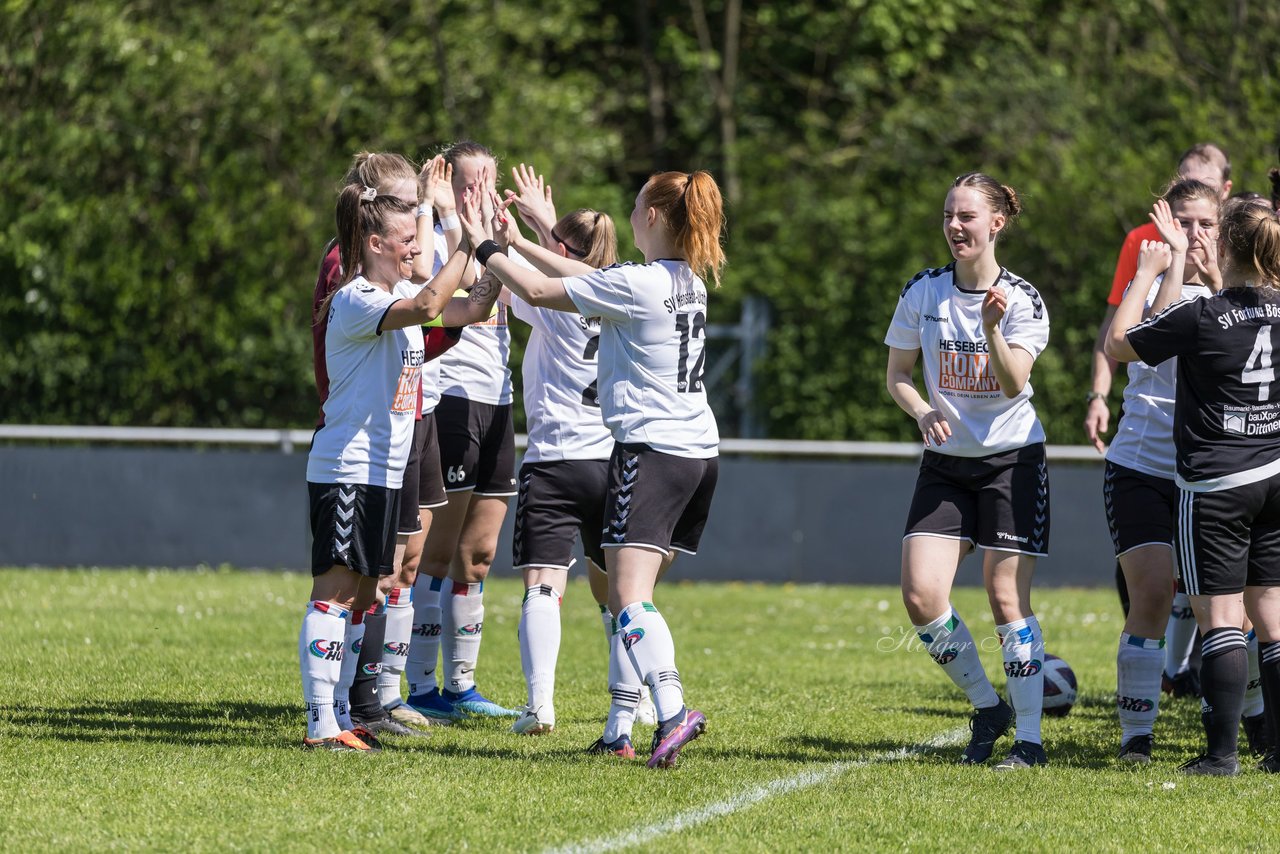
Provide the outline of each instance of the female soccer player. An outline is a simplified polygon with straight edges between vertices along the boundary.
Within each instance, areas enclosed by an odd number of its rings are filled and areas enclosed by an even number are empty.
[[[960,760],[962,764],[984,763],[1016,715],[1015,743],[997,771],[1048,764],[1041,740],[1044,644],[1040,625],[1031,610],[1030,589],[1036,558],[1047,553],[1050,527],[1049,490],[1043,431],[1031,402],[1030,369],[1048,341],[1049,320],[1037,289],[999,266],[995,254],[998,237],[1021,210],[1015,191],[976,171],[956,178],[945,200],[942,228],[954,261],[945,267],[921,271],[902,291],[885,343],[890,347],[886,387],[899,406],[916,419],[926,447],[903,539],[902,590],[907,613],[931,656],[973,703],[972,737]],[[950,590],[961,559],[976,546],[984,549],[984,581],[1001,640],[1012,709],[997,693],[985,673],[970,631],[949,603]],[[918,392],[911,373],[923,350],[927,402]]]
[[[494,317],[464,330],[458,343],[439,360],[438,399],[424,399],[424,410],[434,405],[441,466],[444,472],[447,504],[435,511],[419,568],[430,577],[415,587],[415,625],[432,632],[432,618],[438,615],[444,682],[438,680],[434,652],[426,649],[410,662],[410,705],[426,716],[451,720],[464,713],[491,716],[515,716],[519,713],[491,701],[476,689],[475,674],[484,621],[483,592],[510,497],[516,495],[514,432],[510,371],[507,366],[510,344],[506,307],[500,304]],[[490,149],[476,142],[458,142],[442,152],[451,168],[455,197],[475,192],[489,206],[497,162]],[[435,265],[444,264],[457,238],[449,231],[437,229]],[[471,269],[463,283],[468,283],[476,273]]]
[[[1121,729],[1120,760],[1144,764],[1150,762],[1165,661],[1165,630],[1174,596],[1173,523],[1176,508],[1175,453],[1173,435],[1175,362],[1171,359],[1155,369],[1139,360],[1128,364],[1129,381],[1124,392],[1124,417],[1108,450],[1104,481],[1104,502],[1115,551],[1125,577],[1130,603],[1117,651],[1118,694],[1117,706]],[[1188,250],[1196,254],[1197,263],[1204,265],[1207,242],[1216,241],[1220,192],[1215,188],[1196,180],[1181,180],[1172,185],[1154,207],[1150,218],[1170,250],[1168,256],[1152,251],[1140,254],[1140,265],[1130,287],[1146,294],[1147,312],[1157,312],[1168,306],[1155,304],[1162,274],[1185,281],[1177,294],[1168,289],[1165,295],[1177,299],[1192,299],[1212,293],[1198,268],[1183,279]],[[1158,266],[1169,261],[1168,271]]]
[[[1205,262],[1189,256],[1200,273],[1223,287],[1215,296],[1180,302],[1141,323],[1144,295],[1135,288],[1122,300],[1106,342],[1106,353],[1119,361],[1141,360],[1152,367],[1178,356],[1175,412],[1178,500],[1176,536],[1179,569],[1202,633],[1202,692],[1207,751],[1181,766],[1185,774],[1232,775],[1238,772],[1237,737],[1247,677],[1246,639],[1241,627],[1247,612],[1260,641],[1261,675],[1268,721],[1275,733],[1280,699],[1280,405],[1273,400],[1275,329],[1280,323],[1280,221],[1266,202],[1246,201],[1224,207],[1217,244],[1203,237]],[[1169,275],[1162,284],[1156,305],[1173,301],[1178,283]],[[1280,772],[1280,759],[1272,749],[1259,767]],[[1169,249],[1148,244],[1143,252],[1165,255]]]
[[[696,552],[712,499],[718,471],[718,431],[702,382],[707,300],[706,275],[718,284],[724,258],[720,243],[723,220],[721,193],[709,172],[694,173],[666,172],[653,175],[637,196],[630,222],[646,264],[614,266],[578,276],[557,278],[527,269],[505,256],[499,244],[489,241],[477,250],[477,258],[518,297],[533,306],[600,318],[598,385],[602,415],[616,442],[610,461],[603,546],[609,579],[609,607],[617,620],[627,655],[651,689],[659,720],[648,767],[674,767],[682,747],[705,731],[705,715],[685,706],[671,631],[652,601],[654,585],[679,551]],[[622,755],[632,755],[629,734],[601,748]]]
[[[346,186],[340,193],[337,208],[338,241],[346,283],[321,304],[321,315],[326,319],[325,360],[329,381],[323,424],[314,435],[307,472],[313,542],[312,555],[313,587],[299,636],[299,656],[304,698],[308,707],[307,747],[340,750],[368,750],[378,745],[372,734],[350,722],[346,697],[356,670],[357,652],[363,638],[365,613],[375,601],[378,578],[392,573],[400,487],[408,457],[424,353],[421,325],[439,320],[457,326],[488,315],[498,291],[474,289],[468,299],[451,298],[441,306],[438,288],[451,296],[469,262],[468,248],[461,246],[434,282],[417,289],[408,282],[419,251],[413,204],[397,195],[380,194],[375,187]]]
[[[600,607],[610,653],[611,716],[615,730],[629,732],[634,718],[654,722],[652,704],[629,660],[622,651],[607,605],[607,579],[600,545],[610,457],[615,444],[601,416],[597,387],[597,360],[600,320],[534,306],[507,292],[512,313],[533,327],[522,366],[528,445],[519,474],[519,494],[516,510],[513,567],[522,570],[526,589],[519,629],[522,662],[528,690],[528,704],[512,728],[517,734],[545,734],[554,727],[554,678],[560,640],[560,605],[565,591],[575,538],[581,536],[592,594]],[[508,226],[509,246],[549,277],[585,274],[617,263],[616,231],[611,217],[601,212],[581,208],[556,221],[549,188],[531,168],[521,164],[512,171],[518,193],[507,190],[508,200],[537,234],[542,245],[523,239],[513,222]]]

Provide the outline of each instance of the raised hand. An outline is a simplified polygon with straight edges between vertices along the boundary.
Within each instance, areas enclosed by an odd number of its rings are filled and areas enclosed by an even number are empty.
[[[1143,240],[1140,248],[1136,278],[1138,274],[1145,274],[1150,277],[1147,281],[1153,281],[1155,277],[1168,269],[1172,261],[1173,251],[1169,244],[1159,241]],[[1187,239],[1182,234],[1184,247]]]
[[[984,298],[981,312],[984,329],[989,331],[995,328],[1003,317],[1008,307],[1008,296],[1002,288],[991,287]]]
[[[550,187],[546,185],[542,175],[536,174],[533,168],[522,163],[512,169],[513,181],[518,191],[507,190],[506,195],[509,202],[513,201],[520,216],[529,226],[537,231],[549,233],[556,221],[556,214]]]
[[[492,239],[492,235],[488,231],[482,214],[479,194],[468,190],[465,195],[464,203],[458,212],[461,223],[463,235],[462,248],[468,251],[472,251],[486,240]]]
[[[1174,254],[1186,254],[1189,247],[1189,241],[1181,225],[1173,216],[1169,204],[1163,199],[1159,199],[1153,206],[1152,212],[1149,217],[1156,227],[1162,239],[1170,248]]]
[[[490,201],[494,209],[494,215],[492,219],[492,229],[495,239],[504,250],[510,246],[519,242],[521,236],[515,220],[515,214],[510,211],[514,200],[510,197],[504,201],[493,191]]]
[[[418,195],[419,204],[425,206],[434,206],[436,185],[435,176],[437,170],[443,162],[443,157],[438,155],[425,163],[424,163],[417,177]]]
[[[1190,252],[1188,256],[1203,280],[1212,292],[1216,293],[1222,289],[1223,284],[1217,256],[1217,240],[1207,232],[1202,230],[1196,237],[1193,248],[1203,250]]]

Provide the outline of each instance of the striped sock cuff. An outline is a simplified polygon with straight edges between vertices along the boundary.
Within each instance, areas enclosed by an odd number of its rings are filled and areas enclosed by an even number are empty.
[[[387,595],[386,605],[392,607],[410,605],[413,599],[413,587],[393,587]]]
[[[1207,631],[1204,635],[1202,641],[1202,658],[1207,659],[1229,652],[1235,649],[1245,649],[1247,645],[1243,631],[1237,627],[1221,627]]]
[[[1273,642],[1260,642],[1259,647],[1260,661],[1265,664],[1271,665],[1280,662],[1280,640]]]
[[[308,603],[308,609],[327,614],[345,620],[348,614],[348,610],[327,601],[314,600]]]
[[[1164,638],[1154,639],[1144,638],[1124,632],[1122,632],[1121,637],[1122,644],[1138,647],[1143,649],[1156,650],[1163,649],[1166,643]]]

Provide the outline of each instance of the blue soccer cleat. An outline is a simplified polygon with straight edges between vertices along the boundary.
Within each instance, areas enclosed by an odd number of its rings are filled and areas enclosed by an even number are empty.
[[[477,688],[473,687],[462,692],[458,693],[447,690],[442,691],[441,695],[457,712],[488,717],[517,717],[521,714],[519,710],[505,708],[489,700],[479,693]]]
[[[410,695],[406,702],[413,709],[434,723],[442,723],[446,724],[461,719],[461,714],[454,706],[443,697],[438,689],[433,689],[427,693]]]

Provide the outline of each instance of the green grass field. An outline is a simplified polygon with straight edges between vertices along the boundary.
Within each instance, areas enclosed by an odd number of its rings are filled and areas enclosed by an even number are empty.
[[[515,737],[504,722],[479,720],[439,731],[431,738],[373,756],[305,753],[295,642],[309,579],[281,573],[3,570],[0,574],[0,649],[5,649],[0,713],[0,847],[6,850],[140,848],[170,850],[611,850],[780,851],[820,849],[1199,850],[1276,850],[1280,836],[1263,807],[1277,796],[1275,779],[1251,770],[1234,779],[1185,779],[1174,769],[1200,745],[1198,706],[1186,701],[1165,703],[1157,730],[1157,761],[1145,769],[1118,768],[1111,760],[1119,739],[1112,697],[1119,606],[1110,590],[1047,590],[1036,596],[1050,651],[1068,659],[1081,679],[1082,697],[1070,717],[1045,720],[1045,739],[1053,767],[1012,775],[953,765],[965,738],[967,710],[959,693],[921,650],[894,649],[905,619],[895,588],[671,583],[659,592],[659,603],[673,628],[688,700],[708,714],[710,728],[672,772],[652,772],[636,763],[581,753],[598,736],[607,706],[605,643],[585,582],[573,582],[565,599],[555,733],[542,738]],[[516,635],[521,589],[516,581],[495,579],[489,584],[479,686],[509,706],[524,701]],[[978,635],[993,631],[981,590],[962,589],[954,602]],[[983,654],[990,673],[999,671],[997,651]],[[648,732],[637,730],[636,744],[647,752]]]

